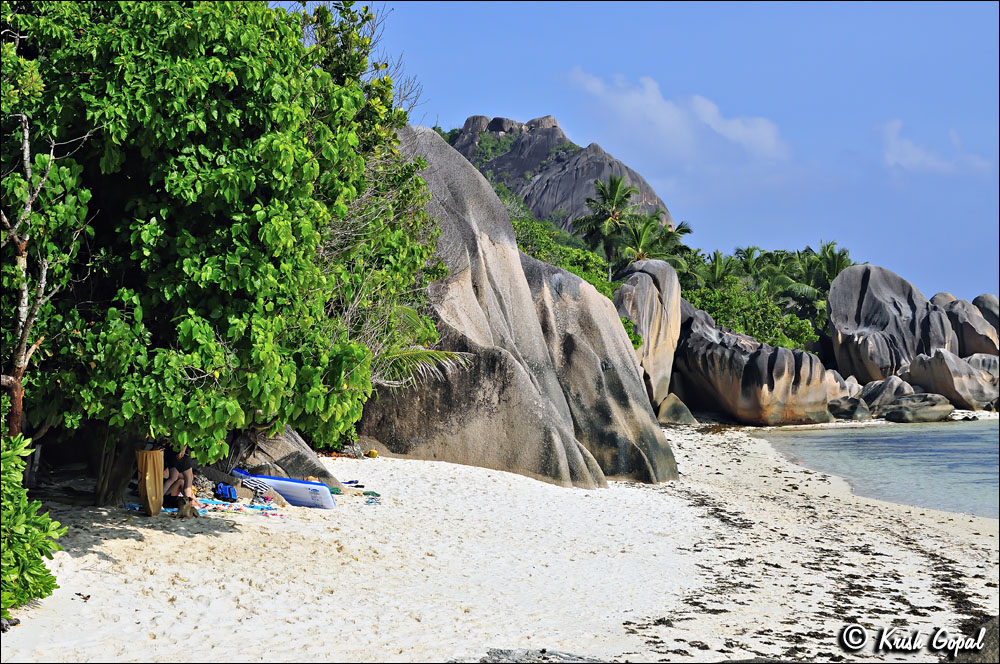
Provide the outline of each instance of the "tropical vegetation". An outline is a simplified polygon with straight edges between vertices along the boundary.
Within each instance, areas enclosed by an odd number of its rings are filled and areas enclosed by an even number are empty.
[[[206,464],[227,454],[227,434],[240,429],[278,430],[290,423],[317,446],[337,446],[352,439],[364,404],[377,386],[397,387],[457,356],[433,349],[438,335],[426,314],[425,285],[445,272],[433,258],[437,227],[423,209],[429,193],[417,173],[424,163],[400,157],[395,132],[407,122],[384,63],[371,59],[373,14],[348,2],[316,5],[310,13],[287,12],[263,2],[2,2],[2,186],[0,192],[2,343],[4,610],[51,588],[37,567],[57,531],[9,486],[28,442],[91,444],[98,461],[98,500],[112,503],[120,497],[134,461],[132,439],[162,438]],[[33,588],[9,590],[8,570],[23,570]]]
[[[667,261],[677,271],[684,295],[692,304],[708,312],[719,324],[772,345],[799,349],[817,340],[827,326],[826,301],[831,283],[842,270],[853,264],[848,251],[837,247],[836,242],[821,242],[819,249],[763,251],[758,245],[739,248],[730,256],[716,249],[709,255],[685,245],[685,239],[693,231],[685,221],[673,227],[664,222],[665,211],[643,212],[634,198],[639,190],[613,174],[606,182],[594,181],[595,196],[586,201],[592,213],[572,221],[572,228],[596,256],[605,258],[611,290],[618,286],[610,281],[612,273],[635,261],[653,259]],[[530,246],[535,242],[533,233],[523,233],[518,236]]]

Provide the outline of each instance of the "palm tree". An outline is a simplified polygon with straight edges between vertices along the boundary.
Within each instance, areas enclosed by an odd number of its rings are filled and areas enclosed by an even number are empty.
[[[776,292],[779,298],[779,302],[786,311],[790,311],[803,318],[812,321],[816,330],[821,330],[825,327],[827,318],[827,305],[826,300],[832,282],[842,270],[854,264],[847,249],[836,249],[836,242],[820,242],[820,252],[815,251],[811,247],[789,254],[784,280],[779,281],[780,287]]]
[[[661,235],[665,244],[670,247],[685,248],[682,242],[682,238],[692,233],[693,229],[687,221],[683,221],[675,227],[671,229],[668,225],[663,227]],[[663,210],[656,210],[657,217],[662,216]]]
[[[721,251],[715,250],[712,255],[702,267],[701,265],[700,274],[705,287],[710,287],[715,288],[721,286],[727,277],[736,274],[739,265],[734,257],[724,255]]]
[[[594,184],[597,198],[587,198],[585,202],[592,211],[592,214],[574,220],[573,225],[574,232],[583,236],[592,249],[602,245],[609,265],[616,259],[615,240],[625,223],[638,217],[637,211],[640,204],[631,202],[632,197],[639,193],[637,187],[626,185],[624,177],[611,175],[607,183],[595,179]]]
[[[737,248],[734,255],[740,266],[744,275],[748,278],[752,286],[759,287],[761,279],[761,273],[766,263],[766,252],[763,252],[759,246],[753,245]]]
[[[652,213],[639,215],[626,221],[617,235],[617,249],[622,263],[627,264],[635,261],[655,259],[665,261],[675,268],[679,275],[688,272],[688,263],[680,254],[688,250],[680,241],[681,237],[691,233],[691,226],[685,222],[672,229],[662,224],[663,210],[657,210]]]
[[[840,272],[854,264],[849,255],[849,250],[845,249],[836,249],[837,242],[833,241],[826,243],[820,241],[820,250],[817,254],[817,258],[820,264],[820,272],[822,276],[822,280],[821,284],[827,293],[833,280],[840,274]]]
[[[662,253],[661,248],[662,239],[659,215],[655,214],[641,215],[625,220],[618,235],[618,249],[622,258],[629,262],[659,258]]]

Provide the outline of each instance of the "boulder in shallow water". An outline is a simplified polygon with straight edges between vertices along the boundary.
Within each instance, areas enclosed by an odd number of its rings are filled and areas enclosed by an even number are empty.
[[[889,421],[905,423],[933,422],[946,420],[955,409],[945,396],[934,394],[924,393],[922,394],[914,394],[900,397],[884,408],[883,415]]]
[[[675,355],[674,372],[677,393],[689,407],[723,412],[742,424],[768,425],[828,422],[834,420],[826,405],[830,399],[847,396],[849,392],[845,382],[839,375],[824,368],[818,357],[803,351],[772,347],[758,342],[752,338],[717,326],[711,316],[682,300],[682,317],[680,341]]]
[[[450,369],[444,378],[432,378],[394,392],[383,390],[367,403],[358,433],[376,440],[390,453],[511,471],[567,486],[592,488],[606,485],[606,473],[652,483],[676,478],[676,464],[656,421],[642,382],[639,364],[613,304],[579,277],[519,254],[507,212],[488,182],[475,167],[428,128],[416,127],[400,131],[400,151],[408,157],[421,156],[430,164],[421,173],[432,195],[428,210],[441,226],[436,255],[449,267],[448,276],[428,288],[442,349],[468,353],[469,366]]]
[[[938,348],[932,356],[920,355],[913,359],[908,368],[900,377],[907,382],[919,384],[929,392],[944,395],[958,408],[974,410],[982,409],[998,398],[998,383],[997,378],[986,371],[975,368],[969,363],[950,352]]]
[[[698,420],[694,417],[690,411],[677,395],[671,393],[658,405],[657,419],[660,424],[698,424]]]
[[[657,408],[668,396],[674,357],[680,331],[680,286],[674,268],[664,261],[649,260],[633,262],[615,278],[625,280],[624,284],[614,293],[614,302],[619,315],[632,321],[643,342],[636,352],[644,374],[644,381],[653,407]]]
[[[861,383],[880,380],[894,374],[919,354],[929,354],[940,347],[956,354],[959,349],[957,338],[945,311],[932,303],[908,282],[889,270],[871,265],[856,265],[844,269],[834,280],[829,291],[828,306],[831,333],[838,370],[845,375],[854,375]]]
[[[837,419],[852,420],[858,421],[871,419],[871,414],[867,405],[862,399],[851,397],[842,397],[842,398],[831,400],[828,406],[831,414]]]
[[[866,403],[873,416],[879,416],[883,408],[902,396],[913,394],[915,390],[911,385],[897,376],[890,376],[883,380],[869,382],[862,389],[860,396]]]

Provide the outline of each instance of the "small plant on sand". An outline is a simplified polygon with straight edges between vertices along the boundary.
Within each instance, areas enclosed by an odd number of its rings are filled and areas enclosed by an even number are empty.
[[[67,531],[45,513],[39,515],[40,501],[29,501],[21,479],[25,464],[24,457],[30,454],[29,441],[20,435],[12,437],[4,435],[2,439],[2,468],[0,474],[2,489],[0,493],[0,548],[3,552],[0,576],[0,601],[3,618],[9,618],[9,609],[18,607],[32,599],[47,597],[57,586],[54,577],[44,564],[43,557],[51,559],[52,552],[62,548],[53,541]]]

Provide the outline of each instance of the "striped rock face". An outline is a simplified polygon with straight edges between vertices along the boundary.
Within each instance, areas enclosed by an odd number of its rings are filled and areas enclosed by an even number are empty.
[[[432,378],[396,392],[385,391],[368,401],[358,433],[375,440],[389,453],[427,459],[435,459],[514,472],[563,485],[591,488],[606,485],[606,476],[621,476],[652,483],[676,478],[676,464],[645,394],[638,362],[613,304],[577,276],[519,254],[507,212],[484,177],[463,157],[428,128],[408,128],[400,133],[402,154],[423,157],[429,165],[421,174],[433,195],[427,210],[442,226],[436,252],[450,270],[446,278],[428,288],[443,349],[468,353],[469,366],[449,370],[443,379]]]
[[[930,301],[908,282],[889,270],[871,265],[854,265],[842,271],[832,283],[828,300],[830,328],[838,370],[844,375],[854,375],[862,383],[880,380],[898,373],[919,354],[931,354],[939,348],[955,354],[959,353],[959,342],[948,316],[944,309]]]
[[[850,396],[851,389],[836,371],[826,370],[818,357],[804,351],[773,347],[758,342],[750,337],[717,327],[710,315],[682,300],[682,319],[680,337],[674,361],[674,391],[691,408],[721,411],[743,424],[768,425],[830,422],[834,419],[827,407],[831,400]]]
[[[642,369],[648,395],[655,409],[668,397],[675,353],[680,335],[681,309],[681,291],[675,269],[666,262],[655,260],[633,262],[617,278],[624,278],[625,282],[615,293],[614,301],[619,314],[632,321],[644,344],[635,351]]]
[[[903,380],[912,384],[919,385],[928,392],[945,396],[956,408],[978,410],[991,406],[995,407],[998,396],[998,382],[996,374],[991,374],[989,370],[978,368],[986,363],[977,362],[977,366],[943,349],[938,349],[931,355],[918,355],[900,375]]]

